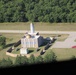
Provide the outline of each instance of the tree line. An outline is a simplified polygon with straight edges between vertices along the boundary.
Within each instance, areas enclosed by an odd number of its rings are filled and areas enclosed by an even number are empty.
[[[56,57],[55,53],[51,51],[51,52],[47,54],[43,57],[40,55],[36,57],[32,54],[28,59],[26,56],[17,56],[14,63],[13,62],[8,56],[8,59],[4,59],[4,57],[1,61],[0,59],[0,68],[12,67],[16,66],[14,67],[19,66],[24,66],[22,65],[27,66],[28,65],[37,64],[48,63],[55,62],[56,61]]]
[[[52,22],[50,23],[57,22],[76,22],[76,0],[0,0],[0,22],[25,22],[29,21],[38,22]]]

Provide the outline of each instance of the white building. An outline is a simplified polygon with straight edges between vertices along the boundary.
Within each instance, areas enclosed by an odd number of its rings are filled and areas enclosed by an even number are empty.
[[[21,48],[20,53],[22,55],[28,54],[28,49],[26,48]]]
[[[40,33],[35,33],[34,28],[34,26],[31,22],[30,27],[30,33],[25,33],[24,37],[21,38],[21,48],[22,46],[20,53],[23,54],[23,53],[26,54],[29,52],[26,53],[25,51],[22,51],[27,49],[25,48],[30,48],[31,47],[36,48],[40,47],[43,43],[43,37],[38,34]]]

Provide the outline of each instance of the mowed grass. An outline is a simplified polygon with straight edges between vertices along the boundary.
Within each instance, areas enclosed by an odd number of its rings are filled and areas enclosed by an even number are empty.
[[[43,31],[41,30],[45,31],[43,30],[50,31],[48,30],[53,31],[76,31],[76,23],[46,23],[38,22],[34,22],[35,30],[38,30]],[[49,53],[51,50],[56,54],[57,58],[58,61],[63,60],[71,59],[73,55],[76,56],[76,49],[67,49],[63,48],[65,49],[48,49],[44,55],[42,56],[45,56],[45,54]],[[0,30],[30,30],[30,23],[32,22],[18,22],[14,23],[0,23]],[[7,38],[6,43],[7,45],[10,44],[14,43],[21,39],[22,35],[23,36],[25,35],[20,33],[18,34],[13,34],[7,33],[9,34],[1,33],[0,34],[1,34],[5,36]],[[16,58],[12,57],[6,55],[6,51],[12,46],[8,46],[8,47],[0,51],[0,60],[4,58],[7,59],[8,57],[14,62]],[[69,36],[66,34],[64,35],[60,35],[62,36],[58,37],[57,41],[60,40],[58,41],[63,41]],[[45,46],[41,47],[41,50],[37,52],[33,51],[35,52],[29,53],[31,54],[34,53],[35,56],[41,55],[40,54],[41,51],[44,47]],[[53,35],[54,34],[51,35],[47,34],[45,35],[41,35],[45,37],[51,36],[49,37],[54,36],[55,36],[55,34]]]
[[[46,53],[46,54],[52,51],[54,52],[57,57],[57,61],[59,61],[70,60],[74,55],[76,58],[76,49],[74,48],[55,48],[51,49],[48,49]]]
[[[7,44],[14,43],[21,39],[24,35],[22,32],[22,34],[20,33],[21,34],[17,33],[13,34],[14,33],[10,34],[12,33],[3,33],[1,34],[7,38],[6,41]]]
[[[12,57],[9,57],[10,56],[6,55],[6,51],[11,47],[7,47],[9,48],[6,48],[0,51],[0,59],[1,61],[4,57],[4,59],[8,59],[8,57],[13,61],[14,64],[16,58]]]
[[[22,33],[23,34],[19,33],[21,34],[16,33],[18,34],[14,33],[16,34],[12,33],[13,34],[9,33],[2,33],[2,35],[6,37],[6,45],[8,45],[6,48],[0,51],[0,60],[4,59],[3,58],[7,59],[8,57],[11,58],[12,61],[14,62],[16,58],[8,56],[7,54],[6,56],[6,51],[11,47],[14,45],[9,45],[15,43],[21,39],[22,36],[23,38],[24,34]],[[20,51],[16,51],[17,48],[21,48],[21,45],[19,45],[19,46],[15,48],[15,50],[11,53],[17,54],[15,53],[19,54]],[[28,54],[32,54],[37,52],[35,51],[31,52],[31,48],[30,50],[30,53]],[[35,48],[34,50],[36,50]]]
[[[25,34],[7,34],[3,33],[2,35],[6,37],[6,45],[8,45],[8,47],[0,51],[0,60],[4,58],[7,59],[9,57],[11,58],[13,62],[14,62],[16,58],[8,56],[6,55],[6,51],[11,47],[14,45],[9,45],[15,43],[19,40],[21,39],[21,37]],[[20,46],[19,45],[19,47],[20,47]]]
[[[0,51],[0,59],[4,59],[3,58],[7,59],[9,56],[6,55],[6,51],[11,47],[14,45],[9,46],[11,45],[10,44],[14,43],[21,39],[22,36],[23,38],[24,34],[22,33],[11,33],[13,34],[9,33],[8,34],[6,33],[2,33],[2,35],[6,37],[6,45],[8,45],[8,47]],[[30,53],[28,54],[34,54],[36,56],[40,55],[41,50],[44,49],[44,46],[40,47],[40,50],[37,52],[35,48],[34,51],[31,52],[32,49],[30,49]],[[64,40],[69,36],[67,34],[63,35],[63,34],[57,39],[63,41]],[[55,34],[46,34],[44,35],[40,35],[46,38],[47,37],[59,36]],[[17,54],[15,53],[19,54],[20,51],[13,51],[13,53]],[[15,59],[14,57],[10,57],[13,61],[14,63]],[[17,48],[14,49],[16,50],[18,48],[22,47],[21,46],[20,44]],[[66,37],[63,37],[64,36]],[[61,38],[60,39],[60,37],[61,37]]]
[[[52,23],[38,22],[34,22],[35,30],[39,30],[43,31],[47,30],[48,31],[76,31],[76,23]],[[30,23],[32,22],[17,22],[13,23],[0,23],[0,30],[30,30]]]
[[[59,34],[59,37],[58,34],[41,34],[41,36],[45,37],[43,38],[50,37],[57,37],[57,41],[65,41],[65,38],[66,40],[69,35],[70,34]]]

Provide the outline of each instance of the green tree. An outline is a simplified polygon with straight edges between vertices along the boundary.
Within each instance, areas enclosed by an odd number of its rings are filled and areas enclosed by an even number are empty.
[[[5,47],[6,43],[6,37],[2,36],[0,36],[0,49],[3,49]]]
[[[0,67],[11,67],[13,64],[12,60],[9,58],[7,60],[3,58],[0,62]]]
[[[51,51],[51,52],[45,55],[43,60],[45,63],[48,62],[52,62],[56,61],[56,57],[55,53]]]
[[[72,55],[71,60],[75,60],[76,58],[74,55]]]
[[[28,58],[25,56],[21,56],[21,64],[26,65],[28,64]]]
[[[76,0],[0,0],[0,22],[25,22],[29,21],[38,22],[76,22],[75,18],[76,19],[74,12],[75,14],[76,10],[75,12],[76,9]]]
[[[19,56],[17,56],[15,61],[14,65],[21,65],[21,57]]]
[[[27,65],[28,63],[28,58],[25,56],[17,56],[15,61],[14,65]]]
[[[36,56],[35,63],[40,64],[38,63],[43,63],[43,59],[42,56],[39,55],[37,58]]]
[[[30,56],[28,63],[29,61],[29,64],[35,64],[35,58],[33,54],[31,55]]]

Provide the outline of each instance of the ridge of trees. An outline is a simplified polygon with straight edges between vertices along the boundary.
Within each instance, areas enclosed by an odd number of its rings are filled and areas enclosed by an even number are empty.
[[[76,0],[0,0],[0,22],[25,22],[29,21],[38,22],[52,22],[50,23],[55,22],[76,22]]]

